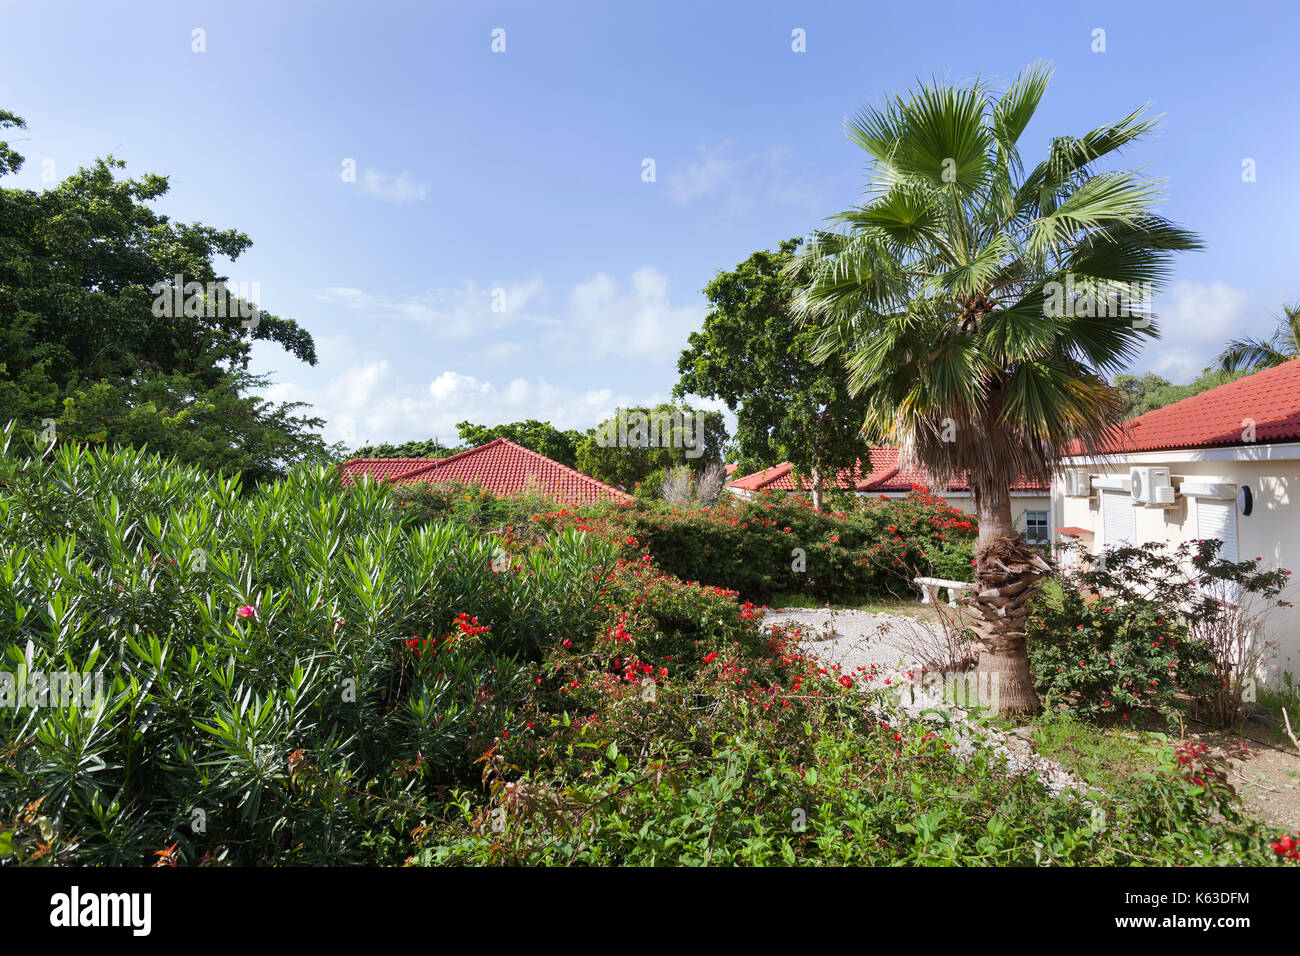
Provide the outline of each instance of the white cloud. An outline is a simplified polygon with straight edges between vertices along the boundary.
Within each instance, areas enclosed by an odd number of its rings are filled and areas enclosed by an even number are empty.
[[[700,159],[670,171],[666,181],[669,193],[678,202],[685,205],[695,200],[715,193],[730,182],[734,182],[739,173],[740,165],[725,155],[730,149],[730,144],[725,142],[715,147],[699,146]]]
[[[361,408],[369,403],[377,387],[388,377],[389,365],[385,359],[349,369],[336,380],[334,387],[340,395],[342,403],[348,408]]]
[[[467,279],[459,289],[435,291],[397,299],[348,287],[328,287],[319,297],[339,305],[362,312],[431,325],[437,335],[449,340],[463,340],[487,331],[497,330],[513,322],[527,321],[547,324],[553,321],[529,312],[529,306],[544,294],[544,285],[540,277],[512,284],[503,283],[484,288]]]
[[[328,287],[320,298],[366,315],[371,320],[384,317],[429,325],[436,337],[450,341],[481,340],[478,359],[499,364],[533,350],[539,359],[557,360],[565,364],[620,358],[655,364],[671,363],[685,346],[687,335],[701,326],[705,312],[701,304],[673,304],[668,278],[652,266],[635,269],[625,284],[603,272],[577,283],[567,296],[567,309],[559,316],[541,312],[546,290],[541,278],[484,288],[468,280],[458,290],[444,290],[396,299],[347,287]],[[519,323],[529,323],[546,330],[538,343],[525,342],[520,335],[487,342],[485,336]]]
[[[697,147],[699,159],[668,169],[664,177],[669,196],[683,207],[708,198],[721,203],[730,214],[739,214],[760,206],[781,205],[792,206],[816,215],[823,214],[831,198],[828,181],[821,177],[810,179],[792,168],[793,153],[788,147],[774,147],[733,158],[731,142],[723,142],[717,145]]]
[[[1217,280],[1206,283],[1179,281],[1153,303],[1161,338],[1146,345],[1139,365],[1177,384],[1189,382],[1213,361],[1229,340],[1244,335],[1268,334],[1273,326],[1266,310],[1256,309],[1249,292]]]
[[[633,273],[626,289],[606,273],[600,273],[573,288],[569,298],[569,313],[565,322],[548,336],[548,343],[562,353],[592,360],[627,358],[657,363],[673,361],[685,346],[688,334],[701,326],[705,312],[702,305],[674,305],[670,299],[668,278],[652,267],[643,267]]]
[[[312,412],[327,421],[323,434],[327,442],[343,441],[352,447],[363,443],[398,442],[437,436],[452,445],[459,439],[455,423],[466,420],[489,425],[534,418],[550,422],[559,428],[587,429],[610,415],[619,404],[645,404],[645,396],[616,395],[612,389],[580,389],[554,385],[544,377],[511,379],[502,384],[449,369],[422,384],[395,373],[386,359],[345,366],[341,371],[310,386],[287,382],[274,385],[263,391],[264,397],[278,401],[304,401],[313,405]]]
[[[404,170],[395,176],[383,173],[368,167],[362,175],[360,186],[362,193],[387,202],[401,203],[426,199],[428,184],[416,182],[408,171]]]

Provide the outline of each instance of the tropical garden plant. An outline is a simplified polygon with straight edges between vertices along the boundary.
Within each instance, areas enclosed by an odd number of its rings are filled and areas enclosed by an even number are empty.
[[[888,715],[875,673],[843,670],[812,657],[796,633],[762,626],[760,610],[727,588],[691,584],[657,568],[651,556],[615,557],[613,543],[571,525],[541,536],[485,535],[472,522],[412,520],[379,485],[340,488],[335,473],[301,468],[246,495],[238,481],[134,451],[61,444],[26,449],[9,429],[0,462],[0,865],[133,865],[517,863],[695,864],[1282,863],[1292,840],[1242,818],[1231,790],[1196,757],[1190,778],[1170,746],[1151,754],[1151,774],[1092,796],[1107,812],[1102,828],[1088,799],[1054,795],[1033,776],[1013,773],[992,753],[961,754],[949,726]],[[88,695],[63,696],[36,677],[64,672],[103,677]]]
[[[847,123],[847,134],[871,158],[873,197],[833,218],[833,228],[817,232],[788,268],[800,286],[795,302],[797,314],[819,332],[815,358],[846,363],[850,387],[864,406],[863,433],[885,437],[940,482],[958,474],[969,479],[979,520],[974,607],[984,648],[979,667],[1000,674],[1002,709],[1033,712],[1038,706],[1024,644],[1029,596],[1048,564],[1027,549],[1013,527],[1009,487],[1020,478],[1047,480],[1067,447],[1098,453],[1109,446],[1124,410],[1120,394],[1106,382],[1157,332],[1149,306],[1150,296],[1167,276],[1174,252],[1200,247],[1196,237],[1153,212],[1161,183],[1139,173],[1096,168],[1156,127],[1143,109],[1079,136],[1052,138],[1045,158],[1027,169],[1019,145],[1047,89],[1052,70],[1042,64],[1029,67],[999,96],[982,80],[965,87],[932,83],[862,111]]]
[[[1300,304],[1283,305],[1283,316],[1271,338],[1263,339],[1248,336],[1232,340],[1216,360],[1216,368],[1229,372],[1252,371],[1275,367],[1300,356]]]

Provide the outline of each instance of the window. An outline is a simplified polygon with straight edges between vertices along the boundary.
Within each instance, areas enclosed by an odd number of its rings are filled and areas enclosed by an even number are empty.
[[[1130,494],[1123,491],[1103,490],[1100,495],[1102,522],[1102,547],[1108,551],[1127,545],[1131,546],[1137,543],[1135,511]]]
[[[1197,537],[1201,539],[1217,539],[1223,543],[1217,555],[1222,560],[1234,562],[1239,561],[1237,526],[1237,513],[1235,501],[1226,501],[1203,498],[1196,498]],[[1211,580],[1204,583],[1201,589],[1210,596],[1231,604],[1240,604],[1241,596],[1238,586],[1220,581],[1216,582]]]
[[[1025,511],[1025,538],[1029,543],[1040,544],[1048,543],[1050,539],[1048,532],[1048,511]]]

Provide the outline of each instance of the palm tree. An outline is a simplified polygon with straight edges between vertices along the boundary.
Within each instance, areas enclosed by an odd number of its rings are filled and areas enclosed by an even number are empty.
[[[1153,213],[1161,183],[1133,172],[1093,171],[1092,166],[1155,128],[1144,108],[1080,137],[1055,137],[1044,160],[1025,173],[1017,146],[1047,87],[1052,70],[1035,63],[996,98],[981,80],[964,89],[932,82],[847,121],[847,134],[870,156],[874,187],[864,204],[832,218],[837,227],[818,233],[789,267],[799,286],[795,314],[819,330],[815,358],[845,361],[851,390],[865,403],[864,434],[887,435],[938,483],[960,474],[969,479],[979,520],[973,610],[981,642],[980,671],[998,673],[1000,710],[1033,712],[1039,707],[1028,668],[1024,628],[1036,579],[1052,567],[1026,547],[1013,527],[1009,487],[1020,477],[1049,480],[1071,439],[1084,451],[1103,453],[1123,416],[1123,397],[1107,383],[1157,331],[1148,307],[1156,286],[1166,279],[1174,251],[1201,247],[1196,237]]]
[[[1229,372],[1254,371],[1277,366],[1300,356],[1300,304],[1282,306],[1284,314],[1274,335],[1268,340],[1246,337],[1231,341],[1217,359],[1215,368]]]

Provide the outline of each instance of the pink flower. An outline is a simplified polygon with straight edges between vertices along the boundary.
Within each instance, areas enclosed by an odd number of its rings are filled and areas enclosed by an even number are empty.
[[[240,618],[253,618],[256,614],[256,610],[254,607],[245,605],[239,608],[236,613]]]

